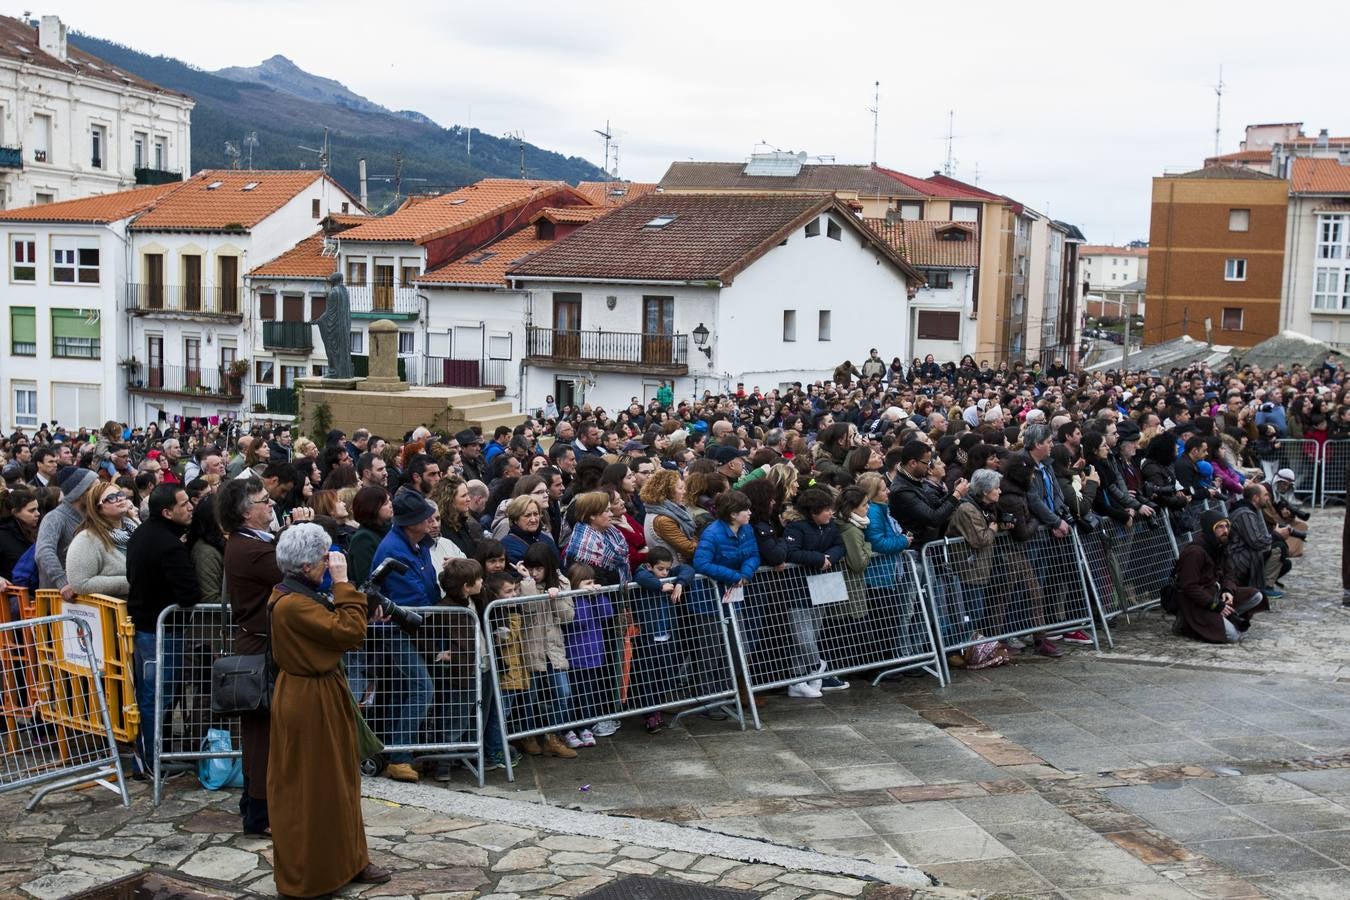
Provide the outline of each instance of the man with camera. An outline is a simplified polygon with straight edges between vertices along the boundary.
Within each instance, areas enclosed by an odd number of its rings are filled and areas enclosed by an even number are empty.
[[[400,607],[423,607],[436,605],[440,599],[436,569],[430,554],[433,543],[431,533],[437,524],[436,507],[416,491],[404,490],[394,497],[392,526],[377,548],[371,563],[373,571],[386,559],[395,559],[406,567],[403,571],[392,571],[384,580],[383,591],[388,600]],[[434,686],[422,657],[409,636],[381,615],[376,615],[378,637],[375,645],[384,656],[382,664],[396,681],[390,692],[395,699],[390,732],[380,736],[390,746],[405,746],[417,743],[419,729],[433,698]],[[413,782],[420,780],[409,751],[390,751],[386,776],[398,781]]]

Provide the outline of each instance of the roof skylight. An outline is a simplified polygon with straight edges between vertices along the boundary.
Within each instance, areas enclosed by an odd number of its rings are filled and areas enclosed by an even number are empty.
[[[665,228],[677,219],[677,215],[659,215],[648,222],[642,227],[646,230],[659,230]]]

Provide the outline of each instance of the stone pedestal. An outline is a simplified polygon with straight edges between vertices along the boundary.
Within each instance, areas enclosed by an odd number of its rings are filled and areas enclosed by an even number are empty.
[[[369,376],[361,380],[358,386],[360,390],[388,393],[403,392],[409,390],[409,385],[398,377],[397,365],[398,355],[398,329],[396,324],[389,320],[382,319],[374,321],[368,328],[370,346],[369,363]]]

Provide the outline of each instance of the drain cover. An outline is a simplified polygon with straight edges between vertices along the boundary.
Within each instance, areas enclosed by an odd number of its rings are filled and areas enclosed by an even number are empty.
[[[669,900],[743,900],[757,896],[751,892],[707,886],[684,881],[636,875],[623,878],[582,895],[583,900]]]
[[[222,885],[176,875],[167,875],[152,871],[127,876],[70,896],[72,900],[221,900],[238,895],[238,891]]]

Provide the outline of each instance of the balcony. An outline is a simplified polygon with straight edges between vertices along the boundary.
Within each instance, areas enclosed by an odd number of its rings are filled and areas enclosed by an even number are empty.
[[[147,167],[138,167],[133,170],[136,186],[149,186],[174,183],[182,180],[182,173],[180,172]]]
[[[383,283],[348,285],[352,314],[354,318],[365,319],[416,319],[421,312],[421,301],[415,288]]]
[[[506,386],[506,371],[509,360],[460,360],[441,357],[428,356],[423,358],[421,385],[472,388],[484,387],[504,390]]]
[[[686,375],[688,371],[688,335],[547,329],[528,326],[526,330],[526,364],[574,367],[583,367],[597,370],[640,374],[650,372],[671,375]]]
[[[263,326],[263,344],[265,349],[272,350],[309,352],[313,347],[311,322],[286,322],[264,321]]]
[[[201,399],[213,399],[222,403],[240,403],[243,399],[243,376],[234,376],[214,368],[161,365],[127,370],[127,389],[130,393],[164,395],[177,395]]]
[[[253,414],[268,414],[278,416],[294,416],[298,414],[298,398],[295,388],[260,384],[254,384],[250,390],[250,409]]]
[[[127,284],[126,309],[134,315],[164,315],[177,318],[224,318],[242,321],[241,288],[237,286],[222,287],[139,284]]]
[[[22,151],[22,147],[0,147],[0,169],[22,169],[23,165]]]

